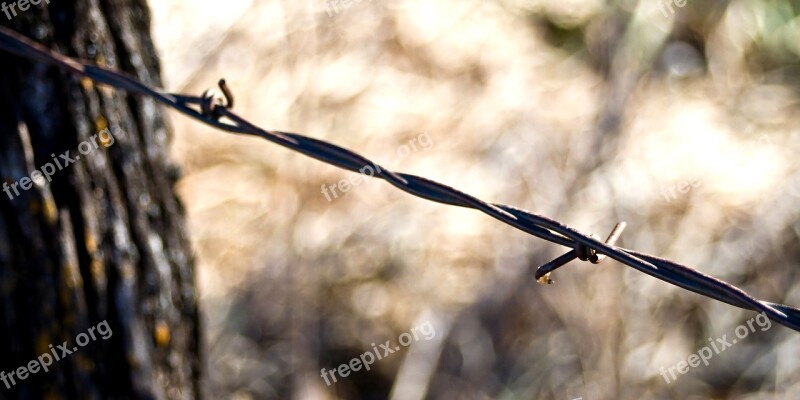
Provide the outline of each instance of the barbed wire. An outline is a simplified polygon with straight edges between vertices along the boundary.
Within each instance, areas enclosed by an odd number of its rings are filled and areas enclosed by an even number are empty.
[[[151,97],[161,103],[203,123],[228,132],[257,136],[324,162],[359,174],[367,167],[375,167],[373,177],[382,179],[405,192],[434,202],[475,209],[520,230],[545,240],[570,248],[568,252],[537,269],[534,277],[541,283],[553,283],[548,276],[556,269],[575,259],[597,263],[608,257],[644,273],[687,290],[745,309],[763,313],[776,322],[800,332],[800,309],[791,306],[759,300],[733,285],[670,260],[615,246],[625,226],[624,222],[619,223],[604,243],[595,235],[588,235],[550,218],[507,205],[488,203],[451,187],[419,176],[393,172],[352,151],[324,141],[293,133],[262,129],[232,112],[234,97],[223,79],[219,83],[221,94],[209,90],[199,97],[168,93],[151,87],[123,73],[63,56],[5,27],[0,27],[0,49],[30,60],[54,65],[76,75],[86,77],[96,82]],[[222,122],[223,117],[230,122]]]

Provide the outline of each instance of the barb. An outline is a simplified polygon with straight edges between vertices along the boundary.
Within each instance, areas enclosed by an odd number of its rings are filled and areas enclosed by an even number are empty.
[[[559,257],[539,267],[535,273],[535,277],[539,283],[548,284],[555,283],[549,277],[551,272],[577,258],[583,261],[589,261],[594,264],[599,264],[607,257],[602,254],[598,254],[597,251],[582,244],[578,244],[575,249],[571,250]],[[624,221],[617,224],[606,240],[606,245],[613,246],[619,238],[627,225]],[[596,235],[593,234],[590,236],[596,239]]]
[[[223,79],[218,83],[225,101],[218,95],[208,91],[200,97],[166,93],[150,87],[123,73],[81,62],[58,54],[4,27],[0,27],[0,49],[30,60],[54,65],[73,74],[87,77],[99,83],[151,97],[159,102],[201,122],[228,132],[257,136],[324,162],[354,172],[366,166],[380,166],[374,177],[379,178],[408,193],[434,202],[475,209],[531,235],[570,248],[569,252],[540,267],[534,276],[541,282],[550,284],[549,273],[575,259],[597,263],[608,257],[654,277],[685,289],[741,308],[765,313],[769,318],[796,331],[800,331],[800,308],[759,300],[733,285],[672,261],[615,246],[616,242],[625,226],[624,222],[617,225],[604,243],[593,235],[587,235],[549,218],[506,205],[488,203],[451,187],[419,176],[389,171],[357,153],[327,142],[297,134],[263,129],[232,113],[233,96]]]

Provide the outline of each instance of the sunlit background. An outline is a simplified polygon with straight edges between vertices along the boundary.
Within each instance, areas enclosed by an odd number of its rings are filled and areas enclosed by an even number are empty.
[[[699,1],[643,1],[485,0],[394,1],[152,0],[153,29],[168,90],[198,94],[224,76],[236,94],[236,111],[263,127],[301,133],[348,147],[394,170],[433,178],[486,200],[522,207],[604,237],[619,220],[628,221],[621,245],[682,262],[741,287],[764,300],[800,306],[800,158],[800,1]],[[734,330],[757,315],[680,289],[611,261],[598,265],[573,262],[554,274],[555,285],[539,286],[533,277],[534,268],[566,251],[475,212],[423,201],[375,179],[358,183],[342,194],[338,183],[358,176],[254,138],[232,136],[171,113],[174,138],[172,153],[185,172],[177,188],[187,211],[196,255],[204,323],[206,395],[210,398],[253,399],[613,399],[800,398],[800,335],[776,324],[753,332],[732,347],[667,384],[659,369],[673,367],[708,344],[710,338],[734,337]],[[426,322],[437,333],[328,386],[319,371],[330,370]],[[337,197],[322,193],[323,186],[336,188]]]

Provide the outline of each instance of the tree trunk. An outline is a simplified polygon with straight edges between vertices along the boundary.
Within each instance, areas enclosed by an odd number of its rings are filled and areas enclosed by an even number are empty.
[[[87,398],[185,399],[199,397],[200,369],[197,302],[192,259],[185,230],[183,211],[172,189],[178,172],[168,161],[168,131],[159,108],[153,100],[94,84],[51,67],[34,63],[0,52],[0,179],[4,184],[0,199],[0,371],[0,398],[42,399]],[[158,61],[150,36],[150,17],[145,0],[44,0],[35,5],[23,11],[19,4],[7,15],[0,11],[0,23],[66,55],[122,70],[151,85],[161,86]]]

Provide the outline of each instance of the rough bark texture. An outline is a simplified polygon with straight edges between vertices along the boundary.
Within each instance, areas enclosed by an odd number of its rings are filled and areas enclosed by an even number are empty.
[[[168,132],[159,107],[151,99],[96,85],[55,69],[0,53],[0,179],[11,186],[57,159],[64,168],[53,173],[51,182],[31,183],[28,191],[19,186],[0,193],[0,365],[6,379],[0,382],[0,398],[46,399],[75,398],[123,398],[166,399],[199,397],[198,312],[192,261],[184,226],[183,211],[172,190],[177,170],[168,163]],[[0,23],[64,54],[125,71],[146,83],[161,87],[158,62],[150,36],[150,18],[145,0],[52,0],[13,15],[10,20],[0,12]],[[45,353],[63,355],[57,347],[66,341],[71,354],[52,362],[47,373],[40,368],[22,380],[16,371]],[[99,325],[106,321],[113,334],[107,339],[101,338]],[[67,167],[60,156],[66,152],[77,161]],[[107,127],[113,136],[95,137]]]

